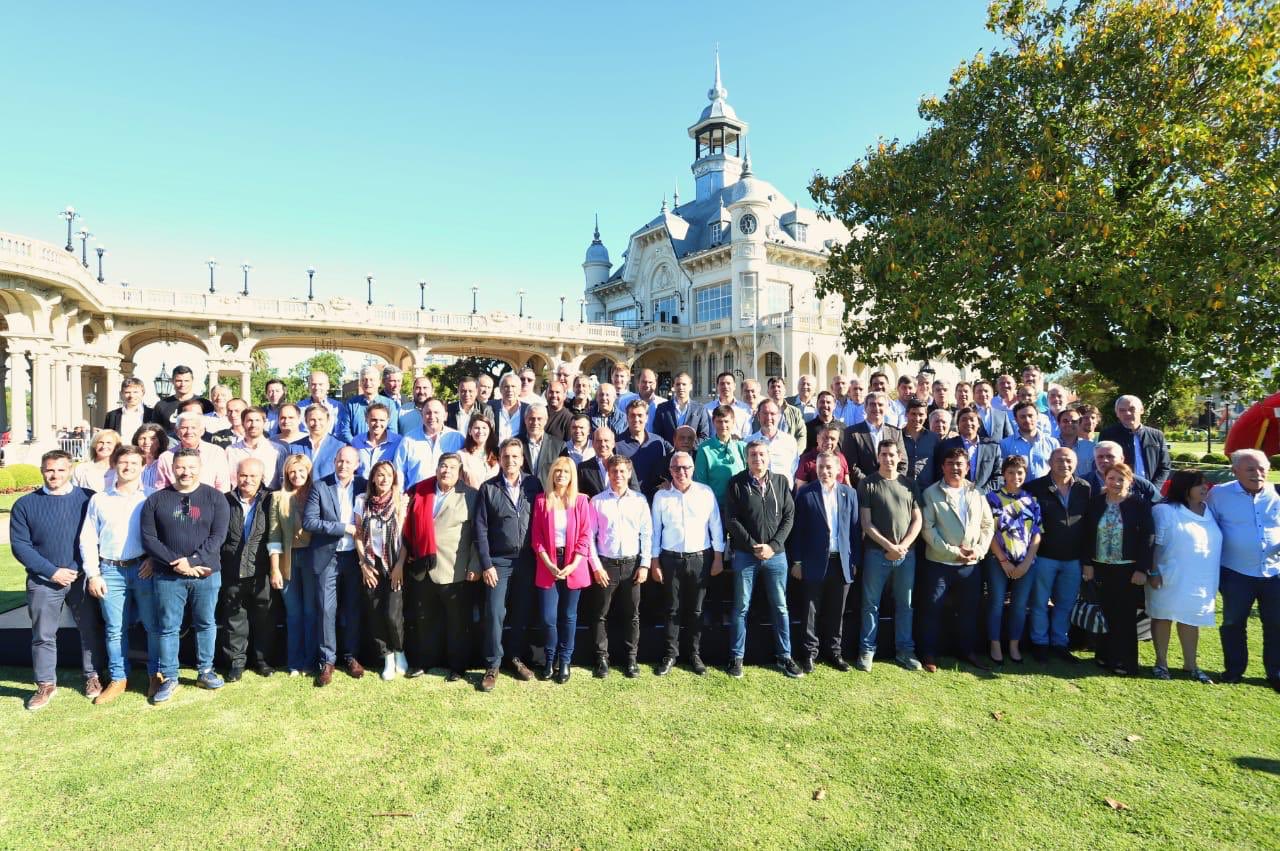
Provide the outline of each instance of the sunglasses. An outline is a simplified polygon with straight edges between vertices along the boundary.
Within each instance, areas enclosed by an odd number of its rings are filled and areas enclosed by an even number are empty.
[[[182,496],[180,501],[181,509],[182,516],[190,517],[191,501],[189,496]]]

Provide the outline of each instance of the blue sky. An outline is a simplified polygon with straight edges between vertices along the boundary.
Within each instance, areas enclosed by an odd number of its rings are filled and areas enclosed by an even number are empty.
[[[416,306],[420,278],[429,281],[429,302],[442,310],[470,310],[470,285],[480,286],[480,309],[509,308],[517,288],[529,289],[528,311],[551,319],[563,292],[574,306],[583,284],[580,266],[596,211],[615,265],[631,231],[653,216],[675,182],[686,199],[693,196],[688,129],[706,103],[717,42],[730,103],[748,123],[754,170],[803,204],[812,172],[844,169],[880,137],[912,138],[922,128],[914,108],[922,93],[943,93],[956,63],[993,44],[982,1],[846,3],[492,3],[466,9],[460,4],[14,4],[4,14],[7,83],[0,91],[6,171],[0,195],[0,228],[61,243],[65,229],[55,212],[73,203],[108,252],[105,269],[111,282],[191,290],[207,287],[206,258],[217,256],[219,289],[240,287],[240,262],[251,262],[251,291],[305,295],[307,265],[315,265],[318,296],[347,295],[363,301],[366,273],[375,275],[375,301]]]

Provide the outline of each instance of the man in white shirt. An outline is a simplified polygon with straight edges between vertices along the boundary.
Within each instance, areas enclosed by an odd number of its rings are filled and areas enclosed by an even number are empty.
[[[149,679],[153,679],[158,669],[158,638],[155,603],[150,568],[146,563],[141,539],[140,518],[147,495],[141,485],[141,473],[146,460],[142,450],[124,443],[114,454],[115,482],[105,492],[94,494],[90,499],[79,536],[79,541],[88,593],[100,601],[105,628],[106,648],[110,682],[94,700],[94,704],[107,704],[126,690],[129,658],[128,627],[134,614],[141,620],[147,635],[147,669]]]
[[[240,462],[246,458],[255,458],[263,464],[263,475],[262,486],[271,491],[279,488],[283,463],[289,452],[287,446],[266,437],[266,413],[263,408],[253,407],[246,410],[241,418],[245,435],[225,450],[229,470],[238,470]]]
[[[461,433],[445,427],[446,411],[444,403],[433,397],[422,408],[423,422],[421,428],[414,433],[403,437],[393,457],[393,463],[400,475],[405,490],[435,475],[440,457],[445,454],[459,452],[466,440]]]
[[[572,416],[569,427],[569,436],[562,453],[573,461],[576,466],[584,461],[594,457],[594,452],[591,441],[591,425],[589,416],[584,413],[579,413]]]
[[[606,464],[609,486],[591,499],[590,559],[592,583],[583,593],[586,621],[592,628],[596,654],[595,678],[605,678],[609,673],[608,617],[615,600],[621,605],[621,616],[628,627],[624,644],[628,659],[622,673],[629,678],[638,677],[639,669],[636,660],[638,648],[640,586],[646,581],[651,557],[652,524],[648,505],[643,496],[627,487],[633,473],[630,459],[615,454]]]
[[[715,494],[710,487],[693,480],[694,460],[688,452],[678,451],[672,455],[669,466],[671,484],[654,495],[651,511],[654,553],[650,565],[650,573],[654,581],[665,584],[667,608],[666,635],[666,653],[654,674],[661,676],[669,673],[679,657],[681,633],[685,636],[690,667],[700,677],[707,672],[700,655],[700,640],[702,625],[702,608],[708,577],[719,575],[723,570],[724,530]]]
[[[768,398],[759,405],[757,416],[761,424],[760,431],[754,433],[745,438],[749,445],[753,440],[763,442],[769,449],[769,471],[786,477],[789,483],[793,484],[799,461],[800,450],[794,436],[780,429],[781,412],[777,402]]]
[[[731,407],[734,411],[735,421],[734,436],[740,438],[749,432],[749,425],[753,412],[749,406],[735,397],[736,385],[736,379],[732,372],[722,372],[716,378],[717,397],[705,405],[706,412],[709,418],[714,416],[714,410],[722,405]]]

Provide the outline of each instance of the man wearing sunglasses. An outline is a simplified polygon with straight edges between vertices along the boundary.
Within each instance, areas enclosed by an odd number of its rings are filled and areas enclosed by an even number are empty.
[[[213,670],[216,629],[214,616],[221,583],[221,548],[229,525],[229,508],[225,497],[214,487],[201,483],[201,455],[198,449],[180,447],[173,457],[173,482],[146,499],[141,519],[142,548],[151,561],[159,629],[159,674],[163,679],[151,701],[158,704],[169,700],[177,690],[179,633],[186,605],[191,603],[197,662],[197,686],[218,690],[225,683]]]

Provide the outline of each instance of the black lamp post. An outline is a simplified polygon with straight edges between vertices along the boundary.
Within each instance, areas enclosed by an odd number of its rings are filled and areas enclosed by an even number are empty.
[[[94,235],[87,230],[87,226],[82,225],[81,229],[77,233],[81,240],[82,244],[82,266],[87,269],[89,265],[87,259],[87,239]]]
[[[524,298],[526,294],[526,290],[521,289],[518,290],[519,302],[519,317],[524,319]]]
[[[471,313],[474,315],[478,312],[477,303],[478,286],[473,285],[472,289],[473,297],[473,305]]]
[[[417,282],[420,288],[420,303],[419,310],[421,311],[425,310],[425,291],[427,284],[425,280]]]
[[[244,274],[244,282],[242,296],[249,296],[249,288],[248,284],[249,270],[253,267],[247,263],[242,263],[241,267]]]
[[[57,214],[66,220],[67,224],[67,242],[65,248],[66,251],[73,253],[74,249],[72,240],[73,236],[72,231],[74,220],[80,217],[72,206],[68,205],[65,210]]]
[[[373,275],[366,275],[367,285],[367,305],[371,307],[373,303],[372,293]]]
[[[104,282],[102,259],[106,250],[102,245],[98,245],[95,249],[98,260],[98,269],[97,280],[100,284]]]
[[[307,297],[309,301],[314,300],[313,281],[315,270],[313,267],[309,267],[305,270],[308,276],[308,295]]]
[[[211,294],[215,293],[214,272],[215,267],[218,265],[216,260],[211,257],[205,262],[209,269],[209,293]]]
[[[565,320],[565,306],[566,296],[562,295],[559,297],[560,301],[560,321],[562,324]]]
[[[580,316],[579,320],[580,324],[585,324],[585,310],[586,300],[584,296],[579,299],[580,312]]]

